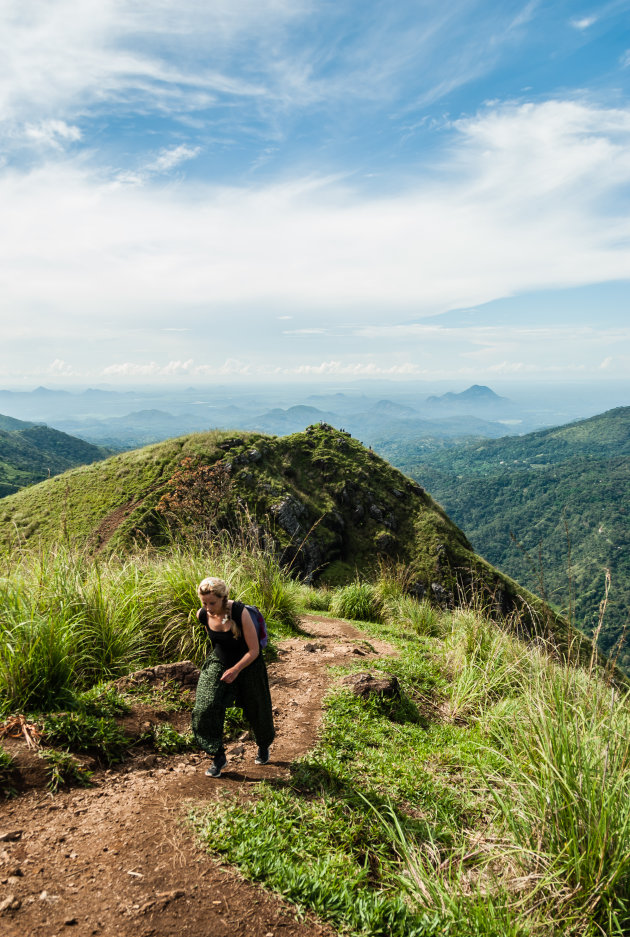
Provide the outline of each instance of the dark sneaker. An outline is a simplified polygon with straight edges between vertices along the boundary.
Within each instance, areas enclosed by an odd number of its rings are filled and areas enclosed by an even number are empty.
[[[265,765],[269,762],[270,754],[268,748],[259,747],[257,755],[255,759],[255,763],[259,765]]]
[[[220,777],[222,770],[227,763],[227,759],[225,753],[220,753],[215,756],[212,763],[205,773],[207,776],[215,778]]]

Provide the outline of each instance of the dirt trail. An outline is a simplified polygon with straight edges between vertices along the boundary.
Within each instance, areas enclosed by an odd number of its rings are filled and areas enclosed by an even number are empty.
[[[93,789],[73,789],[52,797],[39,789],[0,805],[0,933],[9,937],[116,935],[123,937],[169,937],[176,934],[191,937],[318,937],[334,933],[317,920],[297,921],[292,906],[241,878],[237,871],[223,867],[195,845],[189,831],[180,825],[189,804],[208,805],[226,788],[246,797],[261,779],[288,777],[290,762],[314,746],[320,724],[322,698],[332,679],[327,666],[375,655],[355,628],[338,620],[309,616],[302,620],[310,640],[292,639],[281,642],[279,660],[268,667],[277,728],[270,765],[262,767],[254,765],[255,743],[248,741],[228,746],[228,765],[219,780],[206,778],[207,757],[197,754],[178,755],[143,769],[124,767],[99,774]],[[392,653],[388,645],[372,642],[377,653]]]

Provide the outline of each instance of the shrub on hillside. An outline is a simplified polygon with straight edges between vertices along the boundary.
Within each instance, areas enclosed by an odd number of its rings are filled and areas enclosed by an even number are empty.
[[[331,606],[331,612],[340,617],[353,620],[379,622],[382,617],[382,603],[376,589],[372,584],[357,581],[338,590],[333,595]]]
[[[387,623],[395,626],[404,631],[412,631],[420,635],[432,637],[439,636],[443,630],[442,620],[439,610],[432,606],[425,600],[419,601],[408,595],[393,596],[385,601],[383,607],[383,618]]]

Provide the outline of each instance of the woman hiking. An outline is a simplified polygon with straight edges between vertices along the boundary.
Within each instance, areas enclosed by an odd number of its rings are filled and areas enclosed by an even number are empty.
[[[227,584],[221,579],[209,576],[199,584],[198,593],[201,605],[197,612],[197,619],[204,626],[212,644],[212,651],[206,659],[201,670],[197,688],[195,705],[192,715],[192,728],[196,742],[213,760],[205,775],[218,779],[227,762],[223,740],[225,710],[232,705],[240,706],[252,729],[258,748],[255,764],[265,765],[269,760],[269,747],[275,736],[271,700],[265,663],[261,652],[257,631],[249,612],[243,602],[229,600]]]

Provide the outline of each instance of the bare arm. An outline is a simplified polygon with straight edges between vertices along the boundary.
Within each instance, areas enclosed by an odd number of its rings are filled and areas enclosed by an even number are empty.
[[[221,680],[228,683],[232,683],[241,671],[255,660],[260,655],[260,649],[257,632],[250,615],[246,608],[242,610],[241,623],[242,630],[248,649],[241,659],[234,665],[223,673]]]

